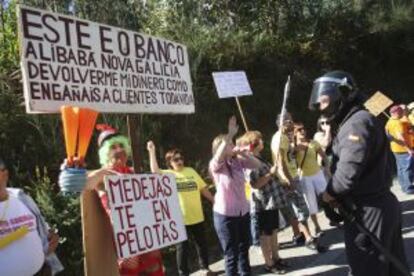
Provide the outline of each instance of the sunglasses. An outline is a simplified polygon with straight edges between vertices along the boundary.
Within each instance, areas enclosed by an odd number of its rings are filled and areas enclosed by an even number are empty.
[[[177,158],[172,158],[172,160],[173,162],[184,161],[184,158],[182,157],[175,157]]]

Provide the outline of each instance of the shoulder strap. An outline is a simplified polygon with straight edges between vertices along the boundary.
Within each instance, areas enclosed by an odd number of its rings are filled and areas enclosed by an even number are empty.
[[[308,152],[309,146],[306,146],[306,148],[302,161],[301,159],[301,163],[298,169],[301,170],[302,170],[306,157]]]

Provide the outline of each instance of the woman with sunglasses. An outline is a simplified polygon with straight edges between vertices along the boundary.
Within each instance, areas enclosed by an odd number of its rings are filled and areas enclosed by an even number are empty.
[[[307,138],[306,131],[302,123],[294,123],[294,131],[296,158],[298,166],[298,172],[301,179],[301,189],[306,201],[307,202],[311,219],[315,227],[315,235],[319,237],[322,233],[317,217],[317,214],[319,210],[318,205],[318,197],[325,191],[327,184],[326,180],[317,160],[318,156],[324,160],[326,160],[326,155],[319,143]]]
[[[152,141],[148,141],[147,145],[147,149],[149,153],[151,171],[154,173],[171,173],[175,175],[179,201],[185,224],[188,237],[194,240],[199,259],[199,265],[206,275],[213,275],[209,269],[208,256],[208,250],[205,238],[204,227],[204,216],[202,207],[201,194],[214,205],[214,198],[208,189],[207,185],[201,177],[193,168],[184,166],[184,157],[182,151],[178,149],[172,149],[167,152],[165,156],[166,163],[168,170],[160,170],[157,162],[155,145]],[[188,266],[188,259],[192,259],[189,255],[189,242],[185,241],[176,245],[176,255],[178,270],[180,276],[188,276],[190,273]]]
[[[317,131],[314,135],[314,140],[319,143],[323,150],[326,151],[327,148],[330,144],[332,140],[331,128],[331,124],[328,120],[328,118],[323,115],[321,115],[317,123]]]

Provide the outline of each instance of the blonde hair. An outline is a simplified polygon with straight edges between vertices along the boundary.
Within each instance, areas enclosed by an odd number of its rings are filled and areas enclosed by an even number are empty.
[[[225,134],[221,134],[217,136],[216,136],[213,141],[212,144],[212,152],[213,156],[214,156],[218,148],[221,144],[226,138],[227,135]]]
[[[240,145],[242,146],[246,145],[251,144],[254,146],[254,150],[258,146],[263,136],[261,132],[259,131],[253,130],[255,131],[248,131],[244,134],[237,140]]]

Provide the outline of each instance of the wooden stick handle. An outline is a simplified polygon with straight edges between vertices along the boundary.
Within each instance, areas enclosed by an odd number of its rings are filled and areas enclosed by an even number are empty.
[[[237,97],[235,97],[236,102],[241,116],[244,127],[246,132],[249,131],[246,121],[241,105],[239,101],[239,98]]]
[[[381,113],[384,114],[389,120],[390,116],[384,111]]]

